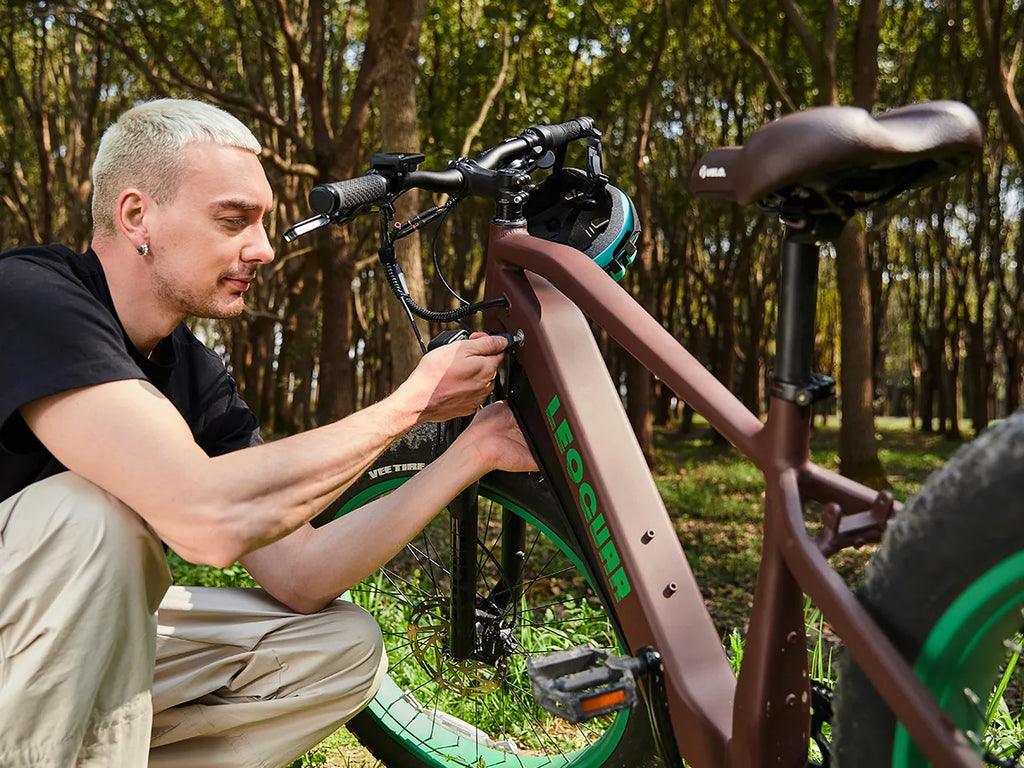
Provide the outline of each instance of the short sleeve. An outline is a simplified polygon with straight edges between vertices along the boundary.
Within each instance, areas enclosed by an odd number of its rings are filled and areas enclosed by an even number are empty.
[[[258,418],[238,392],[231,377],[225,373],[225,377],[230,386],[230,392],[226,397],[220,398],[210,409],[201,433],[197,437],[197,442],[209,456],[216,456],[261,444],[260,424]]]
[[[201,344],[186,332],[182,331],[180,337],[185,355],[192,358],[191,373],[193,380],[191,388],[196,394],[191,400],[186,417],[198,445],[210,456],[216,456],[263,443],[258,418],[241,395],[235,381],[228,372],[219,356]]]
[[[4,443],[9,421],[20,407],[34,400],[70,389],[124,379],[144,379],[145,375],[128,354],[122,330],[114,317],[70,271],[16,255],[0,258],[0,441]]]

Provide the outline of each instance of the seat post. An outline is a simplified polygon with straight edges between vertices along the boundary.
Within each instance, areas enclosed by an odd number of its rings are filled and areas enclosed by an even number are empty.
[[[775,364],[770,393],[805,406],[814,400],[812,368],[820,249],[817,243],[788,231],[781,248],[781,271],[779,287],[779,305]]]

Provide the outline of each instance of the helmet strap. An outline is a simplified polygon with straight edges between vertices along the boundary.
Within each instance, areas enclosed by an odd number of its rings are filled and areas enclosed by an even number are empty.
[[[608,182],[608,177],[603,173],[601,139],[600,134],[596,131],[592,131],[588,137],[587,152],[587,172],[588,176],[591,181],[591,192],[598,191],[604,187]]]

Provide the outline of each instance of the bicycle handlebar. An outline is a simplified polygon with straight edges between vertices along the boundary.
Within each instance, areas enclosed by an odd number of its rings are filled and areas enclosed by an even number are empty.
[[[458,162],[444,171],[413,171],[400,175],[386,176],[376,171],[355,178],[316,185],[310,193],[309,200],[311,208],[318,214],[329,215],[385,200],[390,196],[415,188],[436,192],[455,193],[467,192],[474,193],[491,190],[475,188],[474,177],[458,167]],[[510,161],[523,157],[535,150],[555,150],[588,134],[593,129],[593,120],[589,117],[581,117],[559,124],[534,126],[482,153],[473,163],[479,169],[493,171]]]
[[[309,201],[311,207],[316,213],[329,214],[341,210],[353,208],[382,200],[388,193],[388,183],[384,176],[374,172],[360,177],[317,185],[310,192]]]

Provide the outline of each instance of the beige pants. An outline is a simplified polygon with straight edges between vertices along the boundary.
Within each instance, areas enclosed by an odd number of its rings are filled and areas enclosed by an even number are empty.
[[[4,768],[131,767],[150,765],[160,768],[275,767],[285,765],[317,743],[370,702],[387,667],[380,631],[369,613],[340,600],[315,615],[295,615],[260,590],[169,587],[170,576],[160,543],[143,521],[121,502],[75,474],[63,473],[32,485],[0,504],[0,765]]]

